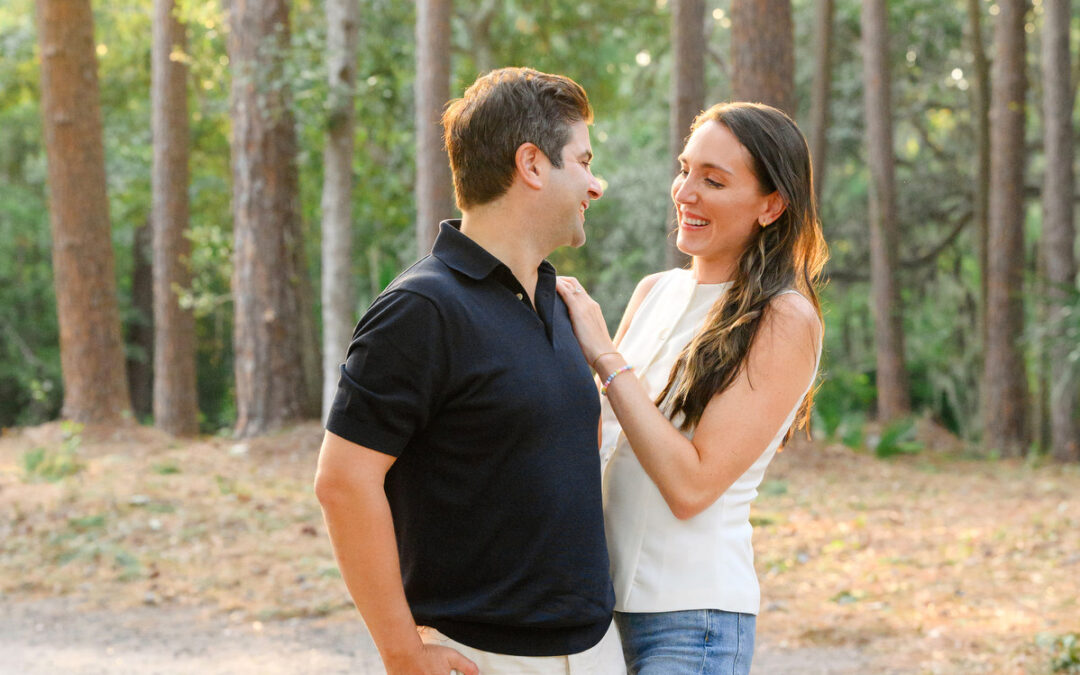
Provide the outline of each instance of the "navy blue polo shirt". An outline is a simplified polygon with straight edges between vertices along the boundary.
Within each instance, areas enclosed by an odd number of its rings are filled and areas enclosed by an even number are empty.
[[[539,266],[534,308],[510,269],[458,230],[459,221],[444,221],[431,254],[405,271],[377,298],[355,328],[326,429],[350,441],[397,458],[387,474],[385,488],[393,517],[406,596],[417,624],[434,627],[456,641],[481,650],[514,655],[543,656],[579,653],[599,642],[610,625],[614,601],[604,536],[597,436],[599,404],[591,373],[575,338],[565,305],[555,292],[555,269],[546,261]]]

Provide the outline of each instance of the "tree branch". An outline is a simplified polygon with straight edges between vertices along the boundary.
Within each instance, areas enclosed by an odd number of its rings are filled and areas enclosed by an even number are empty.
[[[946,250],[952,245],[971,221],[971,208],[961,208],[943,216],[941,221],[948,222],[955,221],[952,229],[941,241],[924,252],[900,261],[899,266],[904,269],[918,269],[933,263]],[[826,281],[830,282],[849,283],[869,281],[869,276],[867,272],[844,269],[828,270],[824,274]]]

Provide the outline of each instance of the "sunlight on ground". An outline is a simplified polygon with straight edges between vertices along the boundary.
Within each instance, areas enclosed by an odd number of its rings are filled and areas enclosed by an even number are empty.
[[[912,456],[883,461],[839,446],[796,444],[775,459],[754,510],[756,560],[763,591],[759,641],[787,649],[856,649],[876,673],[1046,673],[1051,653],[1035,641],[1080,631],[1080,468],[953,458],[931,448]],[[295,616],[351,616],[353,612],[334,562],[311,485],[321,430],[308,424],[245,443],[210,437],[181,442],[146,427],[74,430],[52,425],[6,432],[0,440],[0,600],[72,594],[95,607],[214,605],[235,621],[252,624]],[[28,471],[27,457],[38,459],[34,471]]]

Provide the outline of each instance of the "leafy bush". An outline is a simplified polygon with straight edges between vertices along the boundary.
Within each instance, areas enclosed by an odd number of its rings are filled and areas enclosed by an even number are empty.
[[[828,372],[814,399],[814,423],[825,438],[832,440],[839,439],[848,447],[861,448],[863,444],[863,428],[868,412],[872,410],[876,395],[875,385],[869,373],[843,370]]]
[[[1056,673],[1080,673],[1080,634],[1074,633],[1068,633],[1062,635],[1040,634],[1036,640],[1037,644],[1050,654],[1050,671]]]
[[[76,474],[82,470],[84,466],[78,459],[77,452],[81,442],[81,432],[84,425],[67,422],[62,425],[64,439],[59,448],[51,449],[36,447],[24,453],[21,460],[25,481],[39,481],[56,482],[68,476]]]
[[[887,458],[903,454],[916,454],[924,448],[923,443],[915,439],[915,419],[910,417],[896,420],[886,426],[874,448],[875,455],[879,458]]]

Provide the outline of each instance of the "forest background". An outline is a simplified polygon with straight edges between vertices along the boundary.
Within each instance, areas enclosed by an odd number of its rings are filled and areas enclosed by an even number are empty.
[[[668,243],[672,158],[694,112],[729,97],[764,100],[789,110],[812,141],[823,226],[832,253],[824,296],[828,340],[814,427],[855,447],[880,443],[880,426],[868,440],[866,422],[877,419],[891,442],[910,432],[912,414],[930,418],[986,454],[1079,456],[1076,433],[1080,314],[1075,268],[1074,181],[1077,9],[1068,2],[963,0],[733,2],[359,2],[235,3],[145,0],[98,4],[81,23],[49,7],[70,4],[33,0],[8,0],[0,15],[0,426],[26,426],[63,416],[83,422],[133,416],[171,431],[249,435],[318,414],[319,329],[329,374],[358,315],[393,277],[426,250],[435,221],[454,214],[433,115],[482,71],[511,63],[571,75],[585,86],[596,110],[594,167],[607,192],[589,213],[587,246],[553,255],[560,272],[580,277],[616,322],[637,278],[678,261]],[[48,180],[62,166],[79,166],[96,142],[92,124],[72,150],[57,142],[50,158],[47,139],[96,116],[100,104],[101,169]],[[44,77],[53,56],[79,52],[75,26],[93,32],[87,61],[99,79]],[[168,323],[163,304],[191,318],[190,329],[157,330],[158,375],[195,369],[185,382],[155,386],[155,318]],[[345,122],[348,138],[344,191],[330,154]],[[152,91],[153,53],[165,54],[159,86],[172,77],[174,99]],[[345,213],[348,239],[327,247],[328,217]],[[304,367],[255,381],[246,373],[285,361]],[[351,291],[331,333],[334,287]],[[326,276],[334,249],[346,255],[344,268]],[[179,142],[185,174],[167,168]],[[125,364],[110,360],[117,334]],[[94,231],[107,237],[105,249],[92,249]],[[293,402],[271,392],[299,391]]]
[[[812,444],[802,439],[775,461],[755,508],[757,567],[763,580],[762,669],[779,647],[801,673],[817,658],[824,672],[1080,672],[1075,565],[1080,564],[1080,434],[1077,430],[1080,305],[1076,276],[1075,163],[1080,6],[1067,0],[693,0],[518,1],[262,0],[6,0],[0,6],[0,458],[0,593],[0,601],[38,617],[32,598],[71,597],[107,608],[149,605],[161,618],[170,609],[213,606],[256,631],[274,617],[354,617],[329,548],[310,482],[321,430],[318,422],[356,319],[392,278],[428,249],[436,221],[455,214],[436,118],[444,104],[490,67],[519,64],[568,75],[585,85],[597,113],[591,137],[606,195],[589,209],[586,246],[553,254],[559,271],[579,277],[616,322],[637,278],[682,262],[670,245],[673,159],[695,113],[717,100],[758,99],[788,110],[811,141],[823,228],[832,252],[823,293],[827,332]],[[108,642],[96,633],[87,640],[97,659]]]

